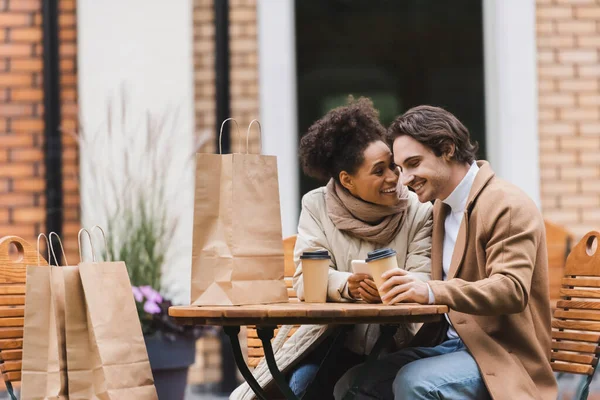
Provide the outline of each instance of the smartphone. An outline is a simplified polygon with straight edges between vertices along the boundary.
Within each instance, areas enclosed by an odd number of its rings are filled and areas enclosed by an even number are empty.
[[[367,263],[363,260],[352,260],[351,263],[353,273],[358,274],[365,274],[370,275],[370,272]]]

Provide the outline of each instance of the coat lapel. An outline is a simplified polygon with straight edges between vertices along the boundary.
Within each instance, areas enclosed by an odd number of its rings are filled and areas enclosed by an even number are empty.
[[[470,191],[469,196],[458,233],[447,279],[451,279],[456,276],[460,269],[466,248],[468,237],[469,217],[475,201],[479,194],[487,184],[495,175],[488,162],[486,161],[477,161],[479,169]],[[442,249],[443,247],[443,235],[442,237]]]
[[[444,232],[445,230],[444,223],[449,208],[446,204],[437,199],[434,205],[433,216],[432,248],[431,257],[431,276],[432,280],[443,280],[443,264],[442,266],[443,252]]]

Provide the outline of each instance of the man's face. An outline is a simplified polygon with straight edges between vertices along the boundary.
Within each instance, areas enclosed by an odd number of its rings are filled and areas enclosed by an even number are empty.
[[[395,163],[401,168],[403,177],[403,183],[413,189],[418,196],[420,202],[424,203],[436,199],[444,199],[449,196],[452,191],[450,182],[451,172],[450,164],[442,157],[438,157],[428,148],[409,136],[404,135],[396,138],[393,144],[393,154]]]

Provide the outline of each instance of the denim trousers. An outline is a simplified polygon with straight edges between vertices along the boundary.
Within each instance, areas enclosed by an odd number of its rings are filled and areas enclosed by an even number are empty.
[[[333,400],[333,389],[335,384],[346,371],[364,361],[365,357],[352,352],[345,348],[339,348],[335,354],[330,354],[331,362],[328,369],[319,371],[320,364],[331,347],[334,340],[330,337],[326,339],[313,350],[296,366],[291,371],[288,375],[289,384],[292,391],[296,396],[301,397],[312,382],[314,382],[316,392],[313,392],[319,400]]]
[[[378,399],[378,400],[429,399],[491,399],[474,359],[460,339],[450,339],[434,347],[423,347],[407,348],[381,357],[367,373],[360,388],[355,400]],[[359,371],[360,365],[349,370],[335,385],[334,396],[336,400],[341,400],[352,384]]]

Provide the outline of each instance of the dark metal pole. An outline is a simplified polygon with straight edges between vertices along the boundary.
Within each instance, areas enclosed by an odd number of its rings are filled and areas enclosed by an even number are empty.
[[[224,120],[230,117],[230,77],[229,42],[229,4],[228,0],[215,0],[214,5],[215,27],[215,58],[216,96],[216,152],[218,152],[221,144],[222,153],[226,154],[231,152],[230,125],[228,122],[223,128],[221,143],[219,145],[219,135],[221,124]],[[222,331],[220,336],[221,348],[221,392],[229,394],[237,387],[237,371],[232,348],[230,342]]]
[[[230,117],[230,71],[229,48],[229,11],[228,0],[214,0],[215,27],[215,66],[216,88],[216,151],[219,152],[219,135],[221,123],[226,119]],[[221,145],[223,154],[231,153],[230,129],[230,125],[228,122],[223,129]]]
[[[62,147],[59,129],[61,121],[60,108],[59,56],[58,0],[43,0],[42,4],[43,44],[43,81],[44,103],[44,144],[46,183],[46,233],[55,232],[60,236],[62,232],[63,215],[62,206],[63,199],[62,186]]]

